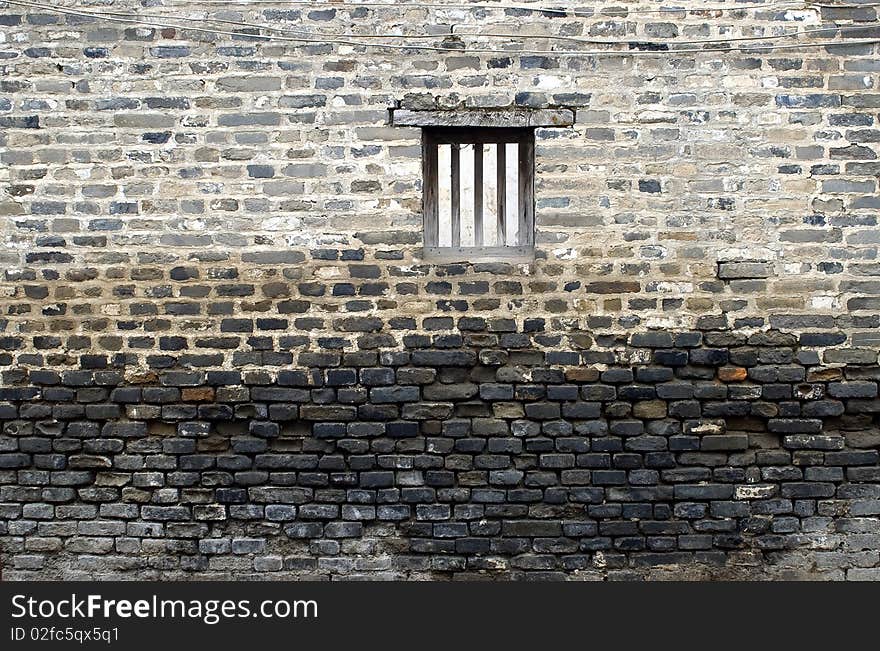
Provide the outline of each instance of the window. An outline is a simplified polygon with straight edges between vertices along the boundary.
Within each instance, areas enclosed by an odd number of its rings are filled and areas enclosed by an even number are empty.
[[[463,106],[440,108],[438,99],[421,95],[405,97],[390,109],[390,124],[402,127],[418,127],[422,128],[424,241],[426,260],[446,261],[532,260],[534,256],[535,230],[535,129],[572,127],[576,109],[562,106],[539,108],[518,107],[474,109]]]
[[[526,128],[429,127],[423,129],[423,205],[425,257],[432,260],[465,261],[500,259],[532,259],[534,243],[534,129]]]

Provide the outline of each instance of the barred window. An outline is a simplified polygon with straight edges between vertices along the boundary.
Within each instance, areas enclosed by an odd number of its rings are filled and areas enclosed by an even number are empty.
[[[499,259],[532,259],[534,243],[534,130],[530,128],[504,128],[438,127],[423,129],[423,205],[425,257],[430,260],[467,261]]]

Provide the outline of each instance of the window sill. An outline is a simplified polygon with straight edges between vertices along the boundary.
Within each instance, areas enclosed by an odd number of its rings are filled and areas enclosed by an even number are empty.
[[[451,263],[506,262],[513,263],[530,263],[535,260],[534,247],[530,246],[518,246],[514,247],[426,247],[422,249],[422,258],[428,262]]]

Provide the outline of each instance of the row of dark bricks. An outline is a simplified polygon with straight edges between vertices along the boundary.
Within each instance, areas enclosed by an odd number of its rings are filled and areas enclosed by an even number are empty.
[[[411,551],[423,553],[526,553],[530,551],[566,553],[615,549],[623,551],[663,551],[745,547],[751,538],[760,549],[778,549],[800,541],[799,534],[872,533],[862,520],[877,515],[876,484],[842,484],[838,489],[840,500],[821,499],[829,493],[828,484],[782,483],[782,497],[745,501],[732,499],[732,484],[697,484],[635,489],[586,487],[584,496],[575,500],[563,490],[545,491],[475,489],[436,490],[426,487],[313,491],[307,488],[259,487],[250,489],[250,499],[244,489],[182,490],[183,497],[174,503],[137,504],[114,490],[2,486],[1,525],[9,535],[50,536],[109,544],[103,549],[91,545],[89,553],[108,553],[114,537],[154,539],[207,537],[212,530],[222,533],[226,526],[243,526],[261,537],[282,532],[291,538],[308,540],[360,538],[373,523],[395,523],[401,535],[411,540]],[[851,501],[866,494],[874,495],[874,500]],[[205,553],[223,553],[217,549],[199,549]]]
[[[294,353],[289,350],[272,350],[274,343],[265,340],[263,350],[182,354],[147,354],[142,357],[136,353],[74,355],[70,351],[46,354],[32,353],[15,354],[0,352],[0,367],[13,367],[9,377],[15,377],[19,367],[64,368],[78,368],[86,371],[123,369],[144,366],[156,372],[171,370],[203,372],[209,369],[226,368],[247,377],[260,377],[251,369],[255,367],[279,369],[292,366],[303,367],[369,366],[373,365],[394,366],[416,365],[431,368],[450,366],[464,367],[476,365],[476,357],[470,352],[458,352],[454,350],[378,352],[344,354],[335,351]],[[680,377],[710,379],[714,371],[697,366],[720,366],[732,363],[748,367],[760,364],[755,352],[745,349],[732,349],[729,357],[720,349],[702,349],[697,353],[674,349],[654,351],[650,356],[652,363],[679,369],[675,373]],[[874,348],[827,348],[820,359],[816,351],[802,351],[793,358],[789,353],[781,353],[781,357],[761,356],[768,364],[789,363],[816,365],[820,364],[877,367],[878,355]],[[565,366],[617,364],[617,354],[605,351],[570,351],[534,352],[527,356],[517,353],[510,354],[511,362],[521,366],[520,360],[528,360],[522,365],[539,366],[544,364]],[[848,369],[850,376],[855,378],[871,371]],[[215,379],[210,382],[233,384],[234,380]],[[70,370],[61,372],[70,379],[78,375]],[[224,377],[215,373],[212,378]]]
[[[583,344],[583,349],[543,350],[561,345],[564,335],[524,333],[485,333],[426,335],[422,334],[403,335],[402,349],[392,335],[379,333],[360,335],[355,342],[359,350],[343,350],[354,344],[347,337],[320,337],[314,342],[321,350],[301,350],[296,360],[300,368],[326,369],[340,366],[358,368],[374,366],[392,367],[413,366],[435,369],[510,366],[536,368],[545,383],[561,383],[572,370],[542,369],[545,365],[573,367],[595,365],[622,366],[639,369],[648,382],[651,365],[671,368],[678,378],[711,379],[719,366],[755,367],[777,365],[808,367],[809,373],[790,370],[793,381],[811,381],[811,374],[821,373],[854,379],[880,379],[879,352],[871,348],[831,348],[824,351],[825,363],[838,366],[837,370],[809,368],[822,364],[818,351],[799,346],[807,337],[811,346],[833,345],[820,333],[806,333],[798,337],[773,331],[749,336],[723,332],[691,332],[681,333],[651,332],[622,335],[595,335],[573,332],[566,336]],[[112,385],[122,383],[122,371],[139,362],[133,354],[121,353],[111,356],[100,354],[65,357],[65,361],[80,361],[79,370],[49,369],[42,370],[6,369],[0,375],[4,387],[29,382],[34,384],[84,386],[91,384]],[[150,368],[162,374],[162,383],[183,386],[198,384],[269,384],[274,381],[271,373],[254,370],[202,370],[202,366],[216,369],[223,355],[209,354],[153,355],[148,358]],[[276,343],[269,338],[249,341],[254,351],[236,351],[243,362],[268,350],[278,358],[273,365],[294,364],[292,352],[272,350]],[[182,350],[187,345],[184,337],[169,336],[159,338],[166,350]],[[1,337],[0,342],[8,350],[22,346],[19,337]],[[296,371],[282,370],[278,377],[297,384]],[[601,379],[598,371],[586,368],[582,380],[590,381]],[[309,345],[309,338],[290,336],[290,345]],[[756,369],[749,372],[749,379],[766,382]],[[2,353],[4,366],[13,363],[12,353]],[[82,344],[93,343],[88,336]],[[636,360],[627,365],[620,360]],[[319,377],[307,383],[322,382]],[[43,357],[21,353],[24,357]]]
[[[608,520],[620,518],[668,521],[672,517],[695,521],[706,518],[740,518],[752,516],[787,515],[799,517],[851,515],[857,517],[878,515],[877,466],[871,482],[781,482],[762,484],[770,490],[762,496],[736,500],[734,483],[681,483],[674,485],[602,487],[502,488],[485,486],[441,488],[435,486],[383,487],[392,482],[364,480],[362,487],[320,487],[280,483],[273,485],[210,488],[186,486],[167,487],[138,485],[122,489],[104,486],[85,487],[26,485],[3,485],[2,492],[4,519],[83,520],[117,519],[157,522],[220,521],[233,520],[285,523],[297,520],[320,522],[341,520],[368,521],[374,520],[444,522],[452,520],[513,519],[535,523],[530,534],[511,526],[505,535],[564,535],[539,531],[541,521],[562,518]],[[852,499],[868,497],[862,500],[854,509]],[[727,469],[728,476],[735,476],[736,469]]]
[[[192,454],[167,452],[179,442],[131,448],[124,453],[109,453],[107,448],[118,448],[119,441],[100,438],[92,448],[103,448],[100,453],[76,450],[53,454],[3,454],[17,463],[3,468],[3,482],[16,481],[2,489],[4,499],[26,502],[42,501],[63,503],[79,497],[87,502],[113,502],[128,493],[129,501],[144,501],[142,491],[183,490],[183,501],[237,504],[248,502],[302,505],[311,502],[348,503],[387,503],[430,504],[438,502],[508,503],[556,505],[633,502],[710,501],[735,499],[734,483],[764,483],[769,490],[753,500],[776,499],[777,506],[790,499],[845,499],[859,496],[857,484],[880,482],[877,450],[804,451],[765,455],[760,466],[744,454],[727,462],[730,453],[608,452],[507,455],[469,452],[447,452],[445,458],[436,454],[273,454],[211,453]],[[388,459],[416,469],[394,469]],[[621,515],[618,511],[602,511],[607,518]],[[599,518],[600,508],[589,510]],[[334,510],[325,519],[339,517]],[[323,519],[314,513],[306,519]]]
[[[728,519],[706,520],[627,520],[623,521],[559,520],[485,520],[478,522],[453,521],[442,523],[400,521],[400,509],[387,508],[389,514],[382,522],[397,522],[400,534],[408,540],[409,551],[413,553],[517,556],[530,553],[562,555],[613,550],[621,552],[667,552],[718,549],[731,550],[754,546],[765,551],[796,547],[807,542],[809,534],[817,535],[822,529],[818,521],[813,525],[795,516],[779,516],[774,519],[758,516],[737,521]],[[228,539],[209,537],[209,527],[204,522],[128,522],[120,520],[95,521],[95,526],[76,527],[78,523],[89,525],[87,521],[64,521],[42,526],[44,535],[66,539],[68,550],[95,555],[112,553],[116,540],[119,547],[131,549],[130,542],[138,541],[164,553],[217,555],[266,553],[266,537]],[[275,522],[265,527],[262,536],[278,535],[281,531],[292,539],[313,541],[310,550],[315,555],[328,556],[341,553],[337,540],[362,538],[368,531],[370,521],[306,522],[294,523]],[[644,509],[631,511],[638,515]]]
[[[64,384],[42,384],[42,372],[36,371],[30,375],[35,384],[0,387],[0,400],[25,401],[42,398],[53,401],[93,403],[98,402],[135,403],[206,402],[216,396],[220,402],[284,402],[326,404],[335,400],[345,404],[380,403],[411,403],[429,399],[437,401],[475,399],[486,401],[626,401],[699,399],[772,400],[797,399],[812,402],[827,396],[837,399],[876,399],[878,381],[869,376],[849,380],[814,377],[805,381],[805,370],[798,366],[767,366],[754,367],[748,372],[748,382],[728,381],[710,376],[677,377],[670,369],[661,367],[615,368],[593,373],[586,368],[566,376],[557,369],[532,369],[526,372],[515,367],[485,368],[486,373],[448,372],[411,367],[392,369],[381,367],[330,369],[324,375],[319,371],[280,371],[275,382],[246,384],[234,382],[239,373],[207,373],[207,383],[175,384],[160,386],[126,386],[84,383],[83,376],[75,372],[66,377]],[[747,377],[745,369],[730,369],[730,373]]]
[[[728,476],[715,469],[721,466],[785,466],[785,473],[757,471],[753,477],[768,481],[828,479],[823,472],[798,470],[810,466],[850,467],[877,464],[877,449],[845,449],[844,434],[783,434],[777,448],[749,453],[749,434],[725,431],[722,421],[708,420],[642,422],[638,420],[585,421],[582,427],[561,421],[538,426],[524,421],[511,432],[505,421],[460,419],[430,434],[405,438],[385,435],[366,439],[355,426],[343,438],[309,437],[307,433],[279,432],[270,421],[243,421],[237,428],[200,421],[172,424],[164,423],[75,421],[68,424],[57,421],[6,421],[3,425],[1,464],[3,469],[78,470],[60,485],[79,485],[94,473],[113,468],[121,471],[150,473],[220,471],[219,477],[229,472],[229,482],[252,485],[279,473],[314,473],[310,481],[318,486],[329,481],[344,486],[358,479],[357,473],[378,471],[370,480],[392,486],[396,472],[428,472],[430,485],[449,486],[455,472],[477,471],[472,480],[500,486],[516,485],[537,471],[546,484],[649,485],[663,481],[746,481],[740,470]],[[855,471],[848,476],[855,482],[871,478]],[[702,469],[673,470],[678,463]],[[652,469],[629,476],[630,470]],[[828,475],[843,478],[843,470]]]
[[[785,536],[805,532],[871,533],[871,528],[864,529],[860,518],[870,518],[878,512],[878,469],[874,466],[873,484],[820,482],[782,482],[771,486],[776,490],[761,499],[735,500],[733,483],[710,483],[631,487],[576,487],[503,489],[484,487],[387,487],[388,481],[364,482],[364,486],[346,489],[291,485],[207,488],[180,488],[180,495],[169,501],[167,488],[78,488],[53,486],[9,485],[0,486],[0,510],[7,533],[80,538],[89,536],[172,537],[203,537],[210,526],[236,522],[265,534],[282,530],[292,539],[359,538],[371,522],[396,523],[402,535],[413,539],[413,551],[449,553],[521,553],[554,543],[561,552],[613,549],[630,551],[683,549],[736,548],[745,545],[745,537],[768,536],[757,543],[760,548],[774,549],[786,544]],[[745,479],[742,469],[721,469],[731,482]],[[697,475],[704,468],[679,469]]]
[[[40,520],[54,507],[66,518],[93,520],[92,511],[100,506],[102,520],[129,520],[125,534],[151,537],[184,535],[184,528],[235,521],[266,533],[266,526],[281,529],[291,538],[324,539],[360,537],[369,522],[396,522],[416,553],[458,554],[601,551],[733,549],[753,544],[766,551],[795,545],[801,532],[825,531],[831,518],[839,518],[839,531],[859,531],[857,520],[847,525],[846,515],[871,516],[878,508],[880,473],[876,449],[847,450],[840,436],[787,437],[785,449],[698,452],[701,441],[724,436],[690,437],[693,452],[627,451],[625,438],[607,436],[527,439],[464,436],[458,439],[427,438],[407,450],[399,440],[354,441],[329,450],[323,440],[305,439],[303,453],[272,451],[269,440],[253,437],[235,438],[231,453],[197,452],[198,441],[215,433],[208,423],[180,423],[174,435],[149,436],[146,423],[108,423],[98,437],[4,437],[3,441],[58,443],[63,454],[24,454],[15,470],[1,471],[0,497],[10,518],[19,520],[18,503],[25,519]],[[763,484],[770,491],[743,499],[736,499],[736,485]],[[103,535],[95,529],[72,531],[55,522],[54,535]],[[105,536],[121,525],[109,523]]]
[[[766,384],[763,388],[671,382],[655,386],[641,385],[559,385],[555,386],[495,384],[470,385],[436,384],[426,386],[359,387],[311,390],[279,387],[236,388],[217,391],[216,400],[213,390],[164,388],[81,389],[24,387],[0,390],[0,401],[26,401],[17,406],[10,402],[0,403],[0,420],[35,418],[113,420],[126,417],[125,405],[139,405],[144,418],[167,421],[203,420],[208,421],[253,420],[251,430],[265,436],[277,435],[280,425],[262,425],[260,421],[315,423],[315,436],[346,436],[346,423],[395,421],[402,418],[409,423],[396,436],[417,435],[419,422],[447,421],[451,418],[546,421],[591,421],[603,418],[617,423],[621,435],[636,435],[618,423],[634,416],[643,420],[718,418],[751,418],[768,420],[770,431],[782,433],[819,433],[824,418],[863,416],[869,419],[880,413],[876,382],[831,383],[827,386],[832,398],[805,401],[793,395],[796,390],[790,384]],[[384,432],[365,426],[359,436],[379,435]],[[807,385],[810,392],[823,393],[826,385]],[[197,394],[192,403],[178,402],[191,392]],[[51,406],[38,401],[42,399],[59,403]]]
[[[64,347],[64,352],[25,352],[26,341],[21,337],[0,337],[5,352],[0,353],[0,366],[26,365],[55,368],[74,365],[83,371],[109,371],[143,365],[156,372],[192,369],[193,377],[204,369],[256,366],[319,368],[377,366],[398,367],[407,365],[431,368],[515,365],[531,367],[552,366],[619,365],[621,359],[637,359],[639,364],[670,367],[681,377],[710,378],[714,367],[731,365],[749,368],[764,365],[845,365],[850,375],[861,374],[878,379],[878,350],[870,347],[847,348],[839,346],[845,339],[835,333],[805,333],[799,338],[812,346],[830,346],[820,355],[817,350],[799,347],[798,339],[781,345],[746,344],[721,334],[713,337],[695,337],[691,346],[646,348],[621,345],[617,351],[593,345],[613,346],[613,336],[597,342],[588,334],[569,334],[572,345],[566,349],[546,350],[532,346],[557,347],[562,343],[562,335],[484,334],[404,335],[402,348],[390,333],[361,334],[355,342],[344,336],[319,337],[313,342],[305,335],[283,335],[279,337],[248,337],[245,343],[238,338],[200,337],[193,345],[210,349],[203,352],[181,352],[190,349],[189,339],[179,336],[115,338],[102,344],[119,349],[127,342],[132,352],[76,354],[95,342],[88,336],[72,348]],[[214,372],[208,383],[260,383],[260,372],[236,371],[225,374]],[[35,336],[31,351],[60,349],[65,345],[60,335]],[[50,380],[52,370],[41,375],[40,383],[66,383],[89,374],[60,369],[61,379]],[[25,381],[22,370],[9,369],[3,372],[4,385]],[[631,343],[642,343],[634,334]],[[356,344],[359,350],[344,350]],[[249,350],[239,350],[246,343]]]
[[[282,370],[275,375],[262,371],[186,371],[147,375],[145,385],[128,385],[120,371],[80,371],[22,370],[5,372],[0,398],[0,418],[119,419],[126,405],[153,406],[151,418],[166,420],[231,420],[245,418],[284,421],[384,421],[402,417],[414,421],[445,420],[454,416],[479,418],[508,413],[507,419],[525,417],[532,420],[626,418],[637,408],[645,419],[719,417],[802,418],[818,419],[853,414],[880,414],[878,386],[880,367],[870,366],[842,368],[806,367],[796,364],[760,364],[756,366],[651,366],[568,369],[481,364],[471,367],[371,366]],[[451,355],[443,360],[477,362],[473,351],[423,351],[431,354]],[[483,362],[509,362],[507,353],[488,350],[479,355]],[[710,359],[719,351],[696,348],[690,352]],[[62,403],[51,408],[40,402]]]
[[[74,562],[82,573],[80,577],[93,578],[101,573],[137,572],[138,578],[162,576],[166,571],[179,578],[177,570],[195,578],[205,578],[205,573],[218,577],[239,577],[244,580],[262,580],[269,571],[278,576],[296,580],[325,580],[333,577],[352,578],[374,573],[375,569],[355,552],[333,558],[326,550],[335,541],[326,540],[320,545],[313,545],[313,557],[304,554],[269,560],[265,563],[259,559],[255,561],[254,571],[243,571],[223,561],[231,558],[233,563],[242,557],[230,557],[223,552],[217,565],[203,552],[196,554],[193,541],[178,540],[169,542],[163,551],[172,557],[159,555],[98,557],[81,558]],[[494,580],[528,580],[561,581],[568,579],[572,573],[583,570],[594,576],[598,569],[591,554],[523,554],[510,558],[509,567],[498,567],[498,553],[491,555],[419,555],[395,553],[384,575],[398,579],[430,576],[434,578],[479,581],[490,577]],[[617,580],[641,580],[640,571],[658,566],[724,567],[729,560],[727,552],[721,550],[658,552],[602,552],[601,568],[610,571]],[[223,545],[223,549],[231,549],[231,545]]]
[[[729,327],[727,315],[698,317],[697,330],[674,333],[663,331],[645,331],[609,333],[605,330],[617,325],[628,330],[638,327],[641,322],[607,316],[588,317],[586,330],[562,326],[555,318],[549,322],[543,318],[528,318],[521,327],[511,318],[457,317],[429,317],[419,320],[412,317],[345,316],[328,322],[318,316],[300,316],[292,319],[264,316],[230,316],[235,305],[228,303],[220,314],[227,314],[219,321],[221,336],[196,336],[193,341],[237,341],[257,329],[277,334],[262,336],[249,336],[245,339],[259,349],[275,336],[283,349],[307,348],[312,342],[305,332],[330,330],[335,334],[316,337],[318,349],[338,350],[355,346],[362,350],[435,348],[444,349],[467,347],[480,348],[496,347],[506,350],[557,348],[566,340],[576,342],[576,347],[600,355],[609,354],[608,348],[692,349],[700,347],[730,349],[745,347],[808,348],[840,346],[847,341],[846,329],[877,330],[880,326],[880,316],[774,315],[769,319],[778,326],[803,330],[799,336],[772,330],[747,335],[725,330]],[[155,318],[144,321],[115,321],[103,317],[88,319],[93,332],[114,328],[116,335],[67,334],[60,326],[54,334],[31,336],[5,335],[0,338],[6,350],[19,350],[29,343],[39,350],[49,350],[64,346],[76,350],[90,347],[96,340],[112,346],[113,339],[126,340],[133,349],[182,350],[189,344],[186,337],[160,334],[173,326],[172,319]],[[309,306],[286,304],[290,312],[305,313]],[[763,318],[756,318],[741,326],[758,328],[764,324]],[[366,303],[351,312],[375,311],[376,305]],[[382,330],[401,332],[402,346],[388,333]],[[161,333],[157,336],[128,334],[139,330]],[[155,303],[150,303],[153,309],[140,316],[157,316]],[[180,312],[185,316],[199,315],[200,311]],[[0,318],[0,331],[9,321]],[[284,334],[292,329],[302,334]],[[56,310],[60,304],[54,304],[47,309]]]

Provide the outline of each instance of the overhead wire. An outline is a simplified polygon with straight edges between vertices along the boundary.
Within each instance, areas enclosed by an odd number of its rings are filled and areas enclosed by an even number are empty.
[[[583,41],[595,44],[628,46],[630,50],[552,50],[467,48],[447,46],[441,47],[412,44],[384,43],[366,43],[352,39],[361,37],[347,34],[345,38],[330,38],[325,34],[309,34],[320,36],[316,39],[301,37],[273,36],[245,31],[232,31],[186,24],[170,24],[166,22],[156,22],[155,16],[150,20],[117,12],[83,10],[23,0],[1,0],[7,4],[26,7],[63,14],[102,19],[112,22],[135,24],[150,27],[162,27],[220,35],[269,41],[293,42],[300,46],[332,44],[356,47],[412,51],[421,51],[507,55],[603,56],[619,55],[692,54],[706,52],[779,50],[806,47],[876,44],[880,39],[851,39],[843,41],[827,41],[766,45],[749,45],[726,50],[718,48],[699,48],[669,49],[670,45],[675,46],[687,44],[714,44],[718,45],[753,40],[775,40],[807,34],[807,30],[780,35],[763,35],[756,37],[739,37],[690,41],[644,42],[636,38],[625,41]],[[224,21],[250,29],[275,31],[283,29],[257,24]],[[832,30],[849,30],[874,26],[847,25],[810,30],[810,33]],[[170,19],[189,21],[193,19],[177,16]],[[414,36],[394,35],[395,38],[418,38]],[[547,36],[532,36],[531,38],[547,39]],[[444,37],[448,38],[459,35],[450,33]],[[476,37],[487,37],[481,34]]]
[[[553,34],[535,34],[492,32],[468,32],[454,31],[440,34],[346,33],[329,32],[321,30],[311,31],[286,27],[279,27],[257,23],[209,17],[199,18],[201,22],[231,25],[235,27],[252,28],[282,33],[296,34],[309,37],[356,39],[375,39],[379,38],[396,39],[429,40],[446,39],[453,37],[527,39],[573,42],[594,45],[619,45],[628,41]],[[842,30],[851,30],[877,29],[877,25],[835,25],[773,34],[746,35],[733,37],[681,40],[677,39],[663,42],[653,41],[638,41],[643,47],[650,46],[671,45],[678,46],[782,39]],[[139,13],[138,18],[166,18],[174,16],[150,13]],[[118,16],[128,16],[132,14],[103,10],[103,14]]]
[[[679,6],[648,8],[619,6],[605,7],[586,6],[566,9],[555,6],[547,6],[536,4],[509,4],[505,2],[446,3],[402,2],[348,2],[344,1],[318,2],[307,0],[198,0],[195,4],[210,5],[272,5],[301,7],[319,9],[334,9],[351,10],[360,8],[435,9],[454,11],[471,10],[516,10],[558,15],[577,16],[584,17],[588,11],[594,11],[603,15],[616,16],[635,14],[655,14],[691,12],[709,13],[758,9],[766,9],[806,5],[805,10],[812,7],[825,8],[858,8],[880,6],[880,3],[839,4],[812,2],[808,0],[777,0],[773,2],[745,2],[709,7],[685,7]],[[181,3],[172,0],[167,6],[179,6],[194,4],[188,0]]]

